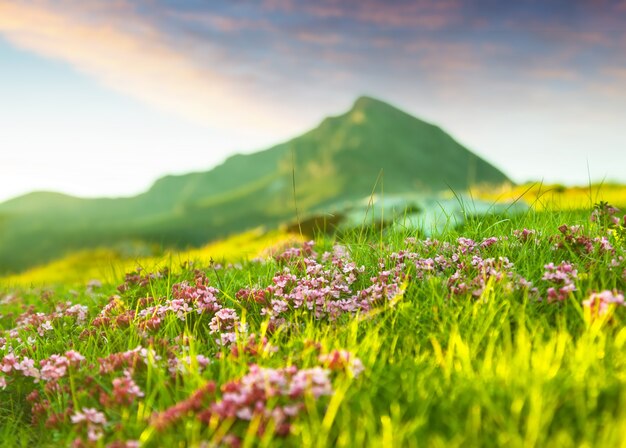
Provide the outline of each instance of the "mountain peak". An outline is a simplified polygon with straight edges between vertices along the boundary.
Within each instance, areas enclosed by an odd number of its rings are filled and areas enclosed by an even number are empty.
[[[347,114],[353,121],[358,123],[368,121],[378,122],[390,120],[399,120],[409,119],[416,122],[421,122],[423,121],[411,115],[397,107],[388,103],[373,97],[367,96],[360,96],[354,103],[352,108]]]
[[[368,96],[360,96],[353,104],[352,110],[368,110],[374,108],[382,108],[380,107],[387,108],[396,109],[396,108],[385,102],[381,100]]]

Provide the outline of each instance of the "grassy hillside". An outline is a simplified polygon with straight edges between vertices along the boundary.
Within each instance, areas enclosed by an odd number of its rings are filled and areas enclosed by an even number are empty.
[[[5,446],[154,447],[164,446],[431,447],[619,447],[626,439],[626,306],[626,220],[613,209],[605,206],[592,211],[529,212],[502,219],[476,218],[424,241],[415,233],[362,228],[336,239],[325,237],[240,264],[217,266],[200,259],[194,264],[167,263],[168,270],[131,273],[121,280],[87,288],[60,284],[56,289],[21,287],[0,289],[0,436]]]
[[[280,231],[265,231],[261,229],[255,229],[193,249],[155,253],[148,247],[119,247],[84,250],[76,252],[46,264],[32,268],[18,274],[0,276],[0,288],[51,287],[62,285],[69,287],[83,287],[93,280],[113,283],[122,281],[125,273],[139,269],[143,271],[156,271],[174,266],[180,266],[190,262],[206,265],[212,263],[224,264],[254,259],[272,250],[278,250],[288,244],[304,240],[300,236]]]
[[[0,205],[0,272],[18,271],[78,250],[120,244],[155,244],[167,247],[200,246],[208,241],[262,225],[274,226],[281,222],[295,218],[294,198],[301,213],[318,212],[330,204],[368,197],[375,185],[386,193],[420,192],[427,193],[450,188],[460,191],[477,184],[500,184],[508,180],[504,174],[460,145],[442,130],[375,99],[363,97],[345,114],[325,119],[317,128],[297,138],[255,154],[233,156],[211,171],[159,179],[147,193],[131,198],[85,200],[52,193],[33,193]]]
[[[504,185],[499,188],[486,188],[476,187],[472,188],[472,195],[477,198],[495,202],[508,202],[518,200],[523,200],[537,210],[564,210],[587,209],[602,201],[610,203],[621,208],[626,208],[626,185],[611,183],[598,183],[585,186],[568,186],[549,184],[538,182],[518,185]]]

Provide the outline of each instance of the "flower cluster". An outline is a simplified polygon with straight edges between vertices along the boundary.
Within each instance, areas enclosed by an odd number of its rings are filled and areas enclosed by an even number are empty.
[[[532,229],[523,228],[522,230],[516,229],[513,232],[513,236],[521,243],[525,243],[532,242],[536,245],[539,244],[539,234],[536,230]]]
[[[352,376],[357,377],[364,371],[364,367],[360,359],[355,357],[353,354],[345,350],[340,350],[336,349],[328,354],[323,354],[319,355],[318,360],[327,368],[334,371],[348,371]]]
[[[623,293],[616,291],[605,290],[600,292],[591,294],[588,299],[587,299],[582,302],[585,309],[587,309],[592,318],[607,314],[613,308],[617,306],[626,306],[626,305]]]
[[[137,365],[146,365],[158,361],[162,358],[155,353],[154,349],[149,349],[139,346],[134,349],[123,352],[115,353],[111,354],[105,358],[99,358],[99,370],[100,374],[108,373],[122,369],[129,369],[133,371]]]
[[[141,319],[140,326],[146,329],[155,329],[159,327],[165,315],[169,313],[173,314],[182,321],[186,320],[188,314],[194,312],[197,314],[213,314],[218,312],[223,308],[218,299],[219,290],[209,285],[206,276],[200,273],[196,277],[195,284],[191,285],[187,282],[178,283],[173,285],[172,290],[172,298],[164,301],[162,304],[156,304],[145,308],[138,312],[138,317]]]
[[[35,312],[34,308],[30,307],[17,317],[15,323],[15,327],[7,331],[9,336],[20,343],[19,332],[37,333],[41,338],[54,329],[53,323],[66,317],[70,317],[77,325],[84,325],[87,319],[88,309],[86,306],[69,302],[60,302],[55,306],[55,310],[51,313]]]
[[[305,393],[309,393],[315,398],[332,394],[332,388],[329,376],[329,371],[318,367],[300,370],[293,366],[280,369],[263,368],[253,364],[249,369],[249,373],[239,380],[229,382],[222,387],[222,399],[211,404],[209,408],[199,414],[197,418],[207,423],[214,417],[220,420],[235,419],[243,421],[250,421],[257,418],[260,423],[258,431],[261,435],[271,421],[277,435],[288,435],[290,428],[290,420],[301,412],[304,408],[303,400]],[[280,403],[271,406],[270,401]]]
[[[103,435],[103,426],[107,424],[107,419],[103,413],[93,408],[83,408],[82,411],[78,411],[73,415],[71,417],[71,422],[76,425],[86,428],[88,441],[94,442],[98,441]]]
[[[594,205],[594,209],[591,214],[590,221],[596,223],[602,228],[605,229],[616,228],[622,225],[626,226],[626,215],[621,219],[616,215],[619,213],[619,209],[605,202],[601,202]]]
[[[3,357],[2,362],[0,365],[0,371],[7,375],[13,375],[20,374],[25,377],[30,377],[34,378],[35,382],[38,382],[40,377],[40,372],[35,366],[35,361],[28,357],[24,356],[21,360],[12,353],[9,353]],[[6,387],[6,378],[2,376],[1,384],[3,388]]]
[[[168,370],[171,375],[184,374],[192,370],[193,365],[197,365],[199,370],[201,371],[208,366],[212,361],[204,355],[199,354],[194,356],[185,356],[181,358],[175,356],[169,359],[168,360]]]
[[[85,359],[81,354],[73,350],[69,350],[64,355],[53,354],[49,358],[43,359],[39,362],[40,368],[35,367],[35,360],[25,356],[20,360],[14,353],[10,353],[4,356],[0,364],[0,371],[7,375],[14,375],[19,374],[24,377],[32,377],[36,383],[42,380],[45,382],[55,382],[66,375],[69,365],[77,366]],[[6,377],[0,376],[0,387],[6,387]]]
[[[119,285],[117,289],[121,293],[125,292],[135,287],[143,288],[149,285],[151,281],[169,276],[169,269],[165,268],[158,272],[153,272],[142,275],[143,268],[138,268],[135,272],[127,273],[123,284]]]
[[[282,252],[278,254],[274,255],[274,259],[279,262],[292,262],[299,259],[305,258],[317,258],[317,253],[313,249],[315,242],[313,241],[309,241],[302,244],[302,247],[291,247],[287,248]]]
[[[68,367],[72,365],[76,366],[86,359],[79,353],[73,350],[66,352],[65,356],[56,355],[52,355],[48,358],[40,361],[40,378],[44,381],[56,381],[66,375]]]
[[[194,412],[199,420],[208,424],[212,419],[224,420],[231,419],[249,422],[258,418],[258,431],[261,435],[272,421],[276,435],[285,435],[289,433],[291,419],[300,413],[304,408],[303,398],[307,392],[316,398],[333,393],[328,370],[318,367],[300,370],[293,366],[280,369],[263,368],[256,365],[251,365],[248,373],[240,379],[229,382],[221,387],[221,398],[207,403],[206,398],[213,395],[214,385],[210,383],[197,391],[189,398],[153,416],[152,422],[155,427],[161,430],[173,424],[189,412]]]
[[[333,394],[333,390],[330,377],[331,371],[349,372],[354,376],[358,376],[364,369],[360,360],[346,350],[335,350],[326,355],[320,355],[319,360],[323,365],[307,369],[299,369],[295,366],[274,369],[253,364],[249,366],[248,373],[239,379],[228,382],[220,388],[221,394],[217,394],[214,382],[209,382],[197,390],[188,398],[163,411],[153,415],[151,421],[153,426],[161,431],[174,424],[191,412],[201,421],[207,424],[229,420],[234,420],[249,425],[253,420],[260,436],[271,426],[276,435],[284,436],[289,433],[292,420],[305,410],[304,399],[308,395],[315,399]]]
[[[153,414],[151,418],[151,423],[156,429],[161,431],[174,424],[190,413],[197,413],[203,409],[214,395],[216,388],[215,383],[210,381],[198,389],[188,398],[179,402],[163,411]]]
[[[566,300],[570,293],[576,291],[576,287],[574,283],[578,276],[578,272],[572,264],[564,261],[560,265],[556,266],[552,262],[544,266],[545,272],[542,279],[553,285],[548,288],[547,293],[548,302],[561,301]]]
[[[600,254],[605,253],[614,253],[614,248],[605,236],[593,237],[584,234],[584,226],[578,225],[570,226],[563,224],[558,229],[560,234],[552,238],[555,250],[564,249],[578,253],[589,254],[596,253]]]
[[[124,370],[123,375],[124,376],[113,379],[112,383],[113,389],[110,395],[102,393],[100,397],[100,403],[104,406],[109,406],[114,403],[118,405],[129,405],[137,398],[143,397],[145,395],[133,379],[130,370]]]
[[[447,285],[452,296],[463,296],[467,295],[476,298],[481,296],[487,284],[491,282],[503,284],[509,290],[526,290],[532,293],[536,291],[531,282],[515,272],[515,265],[506,257],[488,257],[489,252],[493,246],[498,244],[506,239],[493,237],[486,238],[479,242],[468,238],[460,237],[456,245],[435,240],[425,240],[421,245],[421,252],[426,252],[427,257],[421,256],[420,252],[405,252],[401,255],[408,259],[414,260],[417,278],[440,277],[446,279]],[[526,238],[533,233],[529,231],[521,234]]]
[[[313,242],[308,242],[303,249],[296,251],[287,251],[278,257],[284,264],[283,269],[275,274],[270,285],[263,290],[246,288],[239,291],[238,296],[264,304],[261,314],[269,317],[271,329],[285,323],[285,317],[294,310],[302,310],[310,313],[317,319],[335,320],[342,315],[369,311],[373,305],[397,296],[401,290],[400,285],[405,278],[404,265],[400,263],[388,269],[384,269],[384,264],[381,259],[382,269],[377,275],[370,278],[371,285],[361,290],[356,288],[357,281],[363,276],[366,267],[355,265],[345,247],[338,245],[334,247],[333,252],[325,252],[321,257],[321,262],[317,260],[317,255],[313,250]]]

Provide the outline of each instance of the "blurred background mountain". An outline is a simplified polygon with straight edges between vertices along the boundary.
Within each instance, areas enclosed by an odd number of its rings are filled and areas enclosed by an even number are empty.
[[[471,187],[500,185],[511,182],[504,173],[460,144],[440,128],[412,116],[386,103],[370,97],[360,97],[347,113],[325,119],[314,129],[289,141],[253,154],[233,156],[210,171],[160,178],[146,193],[130,198],[83,199],[51,192],[34,192],[0,204],[0,272],[18,271],[78,250],[99,247],[129,247],[144,251],[149,247],[183,247],[194,246],[262,225],[272,228],[284,223],[332,212],[334,217],[354,217],[373,195],[392,198],[396,212],[407,206],[416,212],[415,198],[433,196],[443,191],[465,192]]]

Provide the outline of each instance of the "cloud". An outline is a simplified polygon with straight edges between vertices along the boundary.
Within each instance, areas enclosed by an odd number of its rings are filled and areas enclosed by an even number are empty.
[[[563,67],[537,67],[539,68],[532,69],[528,72],[530,76],[540,80],[555,81],[574,81],[579,79],[580,75],[574,70]]]
[[[615,66],[613,67],[608,67],[603,70],[604,73],[610,77],[620,82],[621,83],[626,82],[626,66]],[[622,91],[623,93],[623,88]]]
[[[244,121],[247,127],[278,129],[282,125],[272,118],[271,107],[256,106],[263,101],[254,101],[254,85],[220,72],[220,49],[203,39],[202,49],[204,57],[201,62],[182,49],[151,22],[138,14],[129,3],[122,1],[105,2],[67,0],[53,4],[47,1],[14,2],[10,0],[0,0],[0,34],[16,46],[50,58],[61,60],[94,78],[107,87],[126,94],[166,111],[170,111],[199,123],[216,128],[237,129]],[[218,20],[217,25],[223,28],[234,27],[227,22]]]
[[[394,3],[389,3],[372,0],[365,0],[359,3],[360,7],[357,8],[356,17],[362,21],[382,26],[393,27],[417,27],[423,29],[441,29],[451,24],[458,19],[458,2],[450,0],[436,1],[430,1],[426,0]]]
[[[318,33],[302,31],[302,32],[297,33],[297,39],[303,42],[308,43],[319,45],[328,46],[336,45],[340,43],[343,39],[339,34]]]
[[[276,31],[276,28],[267,20],[230,17],[227,15],[211,13],[205,11],[183,12],[172,9],[166,11],[164,15],[168,18],[177,19],[188,25],[193,24],[199,25],[208,29],[226,33],[234,33],[244,31],[256,30],[261,31]]]
[[[416,28],[434,30],[450,25],[459,19],[460,2],[456,0],[425,0],[395,1],[391,2],[376,0],[354,0],[346,1],[328,0],[312,1],[282,0],[265,0],[264,5],[267,10],[280,10],[290,13],[303,13],[321,19],[345,19],[360,23],[389,28]]]

